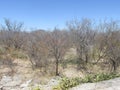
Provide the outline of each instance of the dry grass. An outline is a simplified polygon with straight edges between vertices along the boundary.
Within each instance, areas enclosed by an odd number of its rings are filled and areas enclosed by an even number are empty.
[[[32,78],[35,80],[33,82],[44,84],[48,82],[53,76],[54,78],[55,72],[55,70],[54,59],[51,64],[50,62],[49,64],[46,68],[47,68],[45,71],[45,68],[41,68],[37,68],[33,70],[30,62],[28,59],[29,58],[23,59],[16,59],[11,57],[11,55],[9,54],[6,55],[11,58],[12,58],[13,61],[13,65],[14,64],[16,65],[13,67],[14,71],[13,73],[11,70],[12,69],[7,66],[3,64],[0,64],[0,73],[1,77],[3,75],[22,75],[25,80],[28,80]],[[104,72],[108,72],[109,69],[107,65],[101,64],[101,62],[97,64],[88,64],[87,63],[85,72],[83,69],[83,71],[81,70],[77,70],[77,65],[75,57],[76,59],[76,50],[73,48],[72,48],[66,53],[63,63],[62,61],[60,65],[59,64],[59,69],[60,75],[68,77],[83,77],[87,74],[91,74],[91,73],[95,74],[96,72],[99,73]],[[5,57],[6,59],[5,55],[0,55],[1,59],[0,60],[4,59]],[[11,73],[13,74],[10,74]]]

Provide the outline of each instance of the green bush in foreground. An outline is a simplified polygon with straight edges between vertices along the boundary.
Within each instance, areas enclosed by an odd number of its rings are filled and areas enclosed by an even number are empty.
[[[82,78],[82,82],[85,83],[91,82],[91,83],[95,82],[99,82],[100,81],[112,79],[118,77],[120,77],[120,75],[118,74],[113,73],[109,74],[108,74],[100,73],[102,74],[90,75],[86,76],[83,80]]]
[[[68,89],[80,84],[80,78],[71,78],[73,79],[68,78],[64,78],[60,81],[59,85],[53,87],[53,90],[68,90]]]
[[[36,88],[32,88],[32,90],[42,90],[38,87],[34,87]]]
[[[82,83],[86,83],[91,82],[89,83],[97,82],[105,80],[114,79],[112,78],[120,77],[120,75],[119,74],[111,73],[112,74],[108,74],[100,73],[102,74],[90,75],[89,75],[82,79],[83,78],[75,78],[69,79],[71,78],[65,78],[61,79],[60,83],[59,84],[59,85],[53,87],[53,90],[68,90],[68,89],[78,85]]]

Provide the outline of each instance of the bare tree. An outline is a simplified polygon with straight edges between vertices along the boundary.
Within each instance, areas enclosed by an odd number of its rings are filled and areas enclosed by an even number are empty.
[[[79,61],[78,59],[79,63],[84,62],[88,63],[88,58],[91,58],[89,56],[89,52],[92,45],[92,43],[94,39],[95,34],[92,29],[92,24],[90,20],[88,19],[82,19],[81,21],[75,20],[68,23],[68,27],[71,31],[72,34],[71,34],[73,37],[73,42],[76,48],[79,59]]]
[[[55,28],[54,31],[49,34],[49,40],[48,44],[50,49],[50,52],[55,59],[56,71],[55,70],[56,75],[59,75],[59,64],[60,60],[62,60],[65,54],[66,50],[68,47],[66,41],[67,43],[67,38],[65,37],[67,37],[64,31],[60,31],[59,29]]]
[[[9,47],[14,47],[20,49],[24,41],[24,37],[21,31],[23,30],[23,23],[12,22],[8,19],[5,19],[4,21],[5,25],[2,25],[1,28],[1,36],[2,42],[6,45],[7,49]]]
[[[92,53],[92,57],[96,65],[99,61],[100,61],[106,57],[106,43],[107,37],[106,39],[106,34],[103,30],[107,29],[106,28],[106,26],[102,23],[103,24],[99,24],[96,28],[96,32],[95,39],[93,45]]]
[[[119,56],[120,50],[120,32],[119,23],[118,23],[115,21],[111,21],[108,25],[106,35],[107,33],[107,38],[106,43],[107,47],[106,45],[106,51],[108,58],[110,61],[112,66],[111,71],[116,71],[118,66],[119,66],[120,62],[120,54]]]
[[[119,56],[120,50],[120,44],[119,46],[120,40],[120,30],[119,23],[116,21],[112,21],[108,22],[104,21],[103,23],[98,26],[100,27],[99,30],[100,31],[97,37],[96,38],[96,42],[94,46],[95,49],[96,47],[98,56],[97,62],[101,60],[107,61],[105,60],[109,61],[107,62],[111,64],[111,71],[114,71],[112,72],[116,71],[118,66],[119,66],[120,60],[120,54]]]
[[[27,43],[27,47],[26,47],[28,55],[29,55],[30,59],[29,59],[33,67],[34,70],[34,67],[40,67],[38,68],[47,67],[48,61],[47,57],[48,59],[48,53],[49,55],[48,49],[46,45],[46,40],[45,42],[46,38],[46,34],[47,36],[46,32],[42,32],[38,31],[40,32],[33,32],[29,34],[29,38]]]

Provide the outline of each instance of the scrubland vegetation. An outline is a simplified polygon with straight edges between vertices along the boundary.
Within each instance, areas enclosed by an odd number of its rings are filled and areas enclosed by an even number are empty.
[[[80,84],[87,83],[92,83],[101,81],[106,80],[112,79],[118,77],[120,77],[120,75],[113,73],[108,74],[100,73],[102,74],[88,75],[83,78],[77,78],[79,77],[75,78],[68,78],[66,77],[61,79],[60,83],[59,84],[59,85],[53,87],[53,90],[68,90],[68,89],[78,85]]]
[[[52,89],[57,90],[66,90],[65,88],[73,87],[74,86],[79,84],[77,83],[86,82],[94,82],[113,78],[114,76],[117,77],[117,75],[115,75],[119,72],[120,56],[120,24],[118,21],[110,20],[104,20],[100,22],[93,22],[92,20],[88,19],[74,20],[67,22],[67,28],[65,29],[59,30],[61,29],[55,27],[53,31],[45,30],[36,30],[28,32],[26,31],[25,30],[23,23],[15,22],[13,22],[5,18],[4,23],[4,24],[0,26],[0,65],[5,65],[11,69],[11,73],[15,73],[15,64],[12,62],[16,59],[23,60],[27,60],[31,63],[30,66],[33,70],[39,69],[43,71],[39,72],[42,73],[48,74],[52,76],[62,76],[67,77],[63,74],[63,70],[66,69],[73,67],[75,68],[77,72],[80,72],[84,74],[84,76],[88,75],[92,75],[93,76],[88,76],[83,79],[82,79],[78,76],[76,76],[80,78],[67,79],[69,78],[63,78],[59,86],[56,86]],[[105,73],[103,74],[97,74],[99,73]]]

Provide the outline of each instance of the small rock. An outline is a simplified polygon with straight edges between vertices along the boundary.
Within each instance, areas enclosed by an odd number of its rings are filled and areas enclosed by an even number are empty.
[[[0,86],[0,90],[3,90],[3,86]]]
[[[0,82],[0,84],[4,84],[3,85],[7,83],[12,81],[12,78],[9,76],[3,76]]]
[[[28,87],[32,80],[33,79],[29,80],[19,86],[22,88]]]

